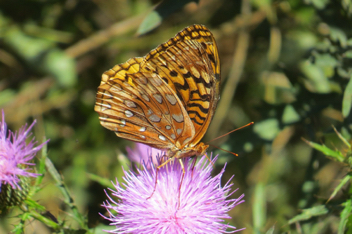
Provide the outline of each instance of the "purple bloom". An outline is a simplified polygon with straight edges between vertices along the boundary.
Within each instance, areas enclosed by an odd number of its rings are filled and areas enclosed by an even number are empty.
[[[104,217],[114,225],[116,229],[106,232],[115,233],[137,233],[141,234],[146,233],[213,233],[233,233],[241,230],[224,223],[224,219],[230,219],[228,212],[243,201],[244,193],[236,199],[230,199],[230,196],[238,189],[231,191],[232,184],[228,181],[222,188],[221,183],[221,178],[225,170],[224,167],[218,175],[211,177],[212,166],[209,162],[206,157],[201,157],[192,170],[192,159],[188,158],[184,159],[185,169],[185,174],[180,190],[179,186],[183,172],[180,163],[176,160],[159,169],[156,189],[152,196],[150,197],[155,187],[155,178],[156,170],[154,165],[149,171],[144,163],[142,169],[137,169],[137,173],[130,171],[125,171],[123,189],[118,183],[114,184],[116,190],[111,190],[112,194],[103,205],[109,213],[109,217]],[[225,231],[230,228],[232,231]],[[216,157],[212,162],[216,162]]]
[[[128,154],[128,158],[132,161],[138,163],[146,162],[151,158],[152,158],[153,164],[156,165],[158,160],[156,159],[162,157],[165,153],[165,151],[163,150],[157,149],[141,143],[135,143],[135,147],[136,148],[132,149],[129,147],[126,148]]]
[[[9,184],[14,189],[21,189],[19,176],[23,176],[28,177],[28,176],[35,177],[39,174],[29,172],[30,167],[26,167],[29,166],[36,165],[29,162],[43,146],[47,141],[40,145],[34,148],[35,143],[34,138],[26,145],[26,138],[31,135],[30,131],[34,125],[36,121],[35,121],[26,129],[27,125],[21,127],[18,133],[16,132],[14,133],[9,130],[7,136],[7,126],[5,122],[4,112],[2,110],[2,120],[0,123],[0,192],[1,190],[1,185]]]

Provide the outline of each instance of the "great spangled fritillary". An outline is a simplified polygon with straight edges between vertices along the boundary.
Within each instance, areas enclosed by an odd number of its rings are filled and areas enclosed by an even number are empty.
[[[219,98],[220,74],[220,65],[217,46],[213,34],[203,25],[193,25],[182,30],[177,35],[150,52],[144,57],[133,58],[122,64],[116,65],[102,75],[102,80],[97,93],[95,109],[99,114],[101,124],[106,128],[115,132],[117,136],[133,141],[143,143],[155,148],[164,149],[169,160],[187,157],[204,155],[208,146],[200,141],[207,130],[213,116]]]

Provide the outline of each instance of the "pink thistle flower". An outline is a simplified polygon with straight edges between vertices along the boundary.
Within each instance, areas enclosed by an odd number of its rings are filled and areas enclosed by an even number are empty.
[[[103,205],[109,213],[109,217],[103,217],[111,222],[110,225],[116,226],[116,229],[105,232],[116,233],[136,233],[140,234],[155,233],[166,233],[170,234],[187,233],[233,233],[244,229],[238,229],[224,222],[224,219],[231,219],[227,212],[243,202],[244,193],[234,200],[229,197],[238,190],[231,191],[232,184],[228,181],[224,186],[221,186],[221,178],[225,170],[225,166],[217,176],[211,177],[212,166],[209,162],[206,157],[201,157],[192,170],[192,158],[184,159],[185,173],[180,190],[179,185],[183,173],[180,164],[177,159],[158,170],[158,179],[155,191],[151,197],[150,196],[154,190],[156,170],[154,164],[149,171],[144,163],[141,169],[137,169],[137,173],[130,171],[125,171],[123,187],[117,182],[114,184],[115,190],[111,190],[112,194]],[[216,162],[216,158],[211,161]]]
[[[35,120],[26,130],[27,124],[20,128],[18,135],[17,132],[14,133],[9,130],[7,136],[7,126],[5,122],[4,111],[2,111],[2,120],[0,123],[0,192],[1,190],[1,186],[8,184],[14,189],[21,189],[19,176],[30,177],[35,177],[39,174],[28,172],[31,168],[34,164],[29,162],[43,146],[47,141],[38,146],[34,147],[36,143],[33,138],[27,145],[26,142],[26,138],[31,135],[30,131],[36,122]]]

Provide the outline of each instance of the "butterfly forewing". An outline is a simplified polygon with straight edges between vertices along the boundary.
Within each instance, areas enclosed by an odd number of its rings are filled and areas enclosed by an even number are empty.
[[[103,74],[102,80],[98,90],[95,110],[99,113],[101,124],[105,127],[115,132],[117,136],[130,140],[147,144],[153,147],[174,151],[195,146],[204,135],[212,119],[219,96],[220,72],[219,58],[215,41],[209,30],[200,25],[194,25],[186,28],[168,41],[162,44],[144,57],[130,59],[126,63],[115,66]]]
[[[127,78],[125,81],[116,78],[112,78],[105,84],[100,85],[98,89],[97,102],[100,103],[98,107],[101,115],[100,119],[103,126],[115,132],[119,136],[127,139],[144,143],[157,148],[168,148],[172,146],[177,136],[181,135],[184,129],[188,130],[184,125],[186,121],[176,124],[172,122],[170,116],[172,112],[168,110],[165,95],[173,92],[163,81],[156,89],[152,84],[152,79],[161,79],[154,74],[149,73],[147,74],[135,73],[133,74],[126,74]],[[175,106],[173,112],[177,113],[181,112],[181,116],[188,114],[187,113],[177,98],[176,103],[172,102]],[[190,137],[192,133],[192,128],[182,135]],[[186,119],[189,123],[191,127],[190,119]]]

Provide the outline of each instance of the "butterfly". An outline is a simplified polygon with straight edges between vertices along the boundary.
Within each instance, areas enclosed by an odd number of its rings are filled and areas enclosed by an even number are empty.
[[[95,111],[98,112],[101,125],[114,132],[119,137],[133,141],[146,144],[152,147],[165,150],[168,158],[160,167],[172,160],[179,159],[184,173],[184,168],[181,158],[205,155],[208,146],[200,141],[206,132],[213,117],[220,95],[220,64],[217,46],[212,34],[204,25],[192,25],[182,30],[175,36],[151,51],[146,56],[133,58],[124,63],[116,65],[111,69],[103,73],[101,82],[96,96]]]

